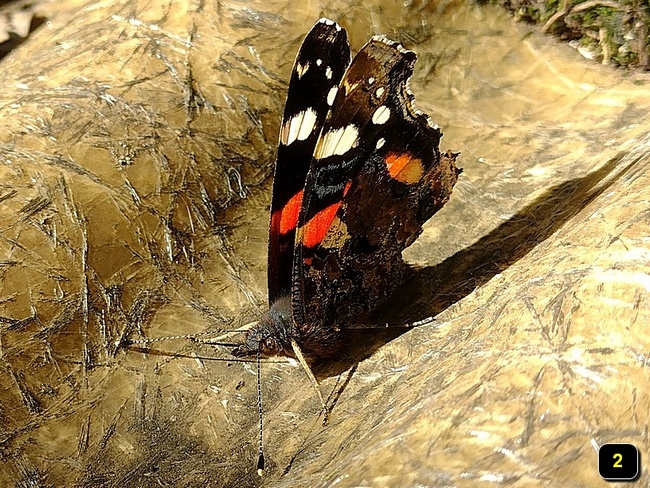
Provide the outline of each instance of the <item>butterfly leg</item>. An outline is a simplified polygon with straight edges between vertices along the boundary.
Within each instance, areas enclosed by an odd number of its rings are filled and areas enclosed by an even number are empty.
[[[291,338],[291,345],[294,353],[297,359],[303,368],[303,369],[315,388],[321,403],[324,418],[323,419],[323,425],[327,424],[329,413],[327,406],[321,391],[320,386],[312,371],[295,339]]]

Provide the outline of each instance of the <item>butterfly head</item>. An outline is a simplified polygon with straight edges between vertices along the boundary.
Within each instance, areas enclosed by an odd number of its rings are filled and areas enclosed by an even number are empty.
[[[284,355],[292,355],[291,339],[295,333],[291,316],[290,301],[289,297],[283,297],[276,301],[255,326],[247,331],[243,342],[231,352],[234,356],[239,357],[253,356],[259,353],[265,356]]]

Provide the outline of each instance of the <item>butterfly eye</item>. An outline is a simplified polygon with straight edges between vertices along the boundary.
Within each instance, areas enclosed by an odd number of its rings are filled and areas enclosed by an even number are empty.
[[[275,352],[277,349],[277,341],[270,337],[265,339],[264,339],[261,344],[261,348],[262,352]]]

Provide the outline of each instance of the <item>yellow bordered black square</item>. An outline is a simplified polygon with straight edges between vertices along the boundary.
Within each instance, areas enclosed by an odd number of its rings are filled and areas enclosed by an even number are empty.
[[[625,443],[609,443],[601,446],[598,453],[598,467],[600,476],[607,481],[632,481],[638,478],[640,474],[640,452],[634,445]]]

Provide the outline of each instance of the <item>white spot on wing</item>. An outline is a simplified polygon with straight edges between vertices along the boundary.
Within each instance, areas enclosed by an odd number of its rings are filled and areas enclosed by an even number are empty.
[[[301,122],[297,137],[298,140],[303,140],[307,139],[312,132],[315,125],[317,119],[317,115],[315,111],[308,107],[303,113],[302,121]]]
[[[358,82],[351,84],[350,84],[348,80],[344,80],[343,84],[345,92],[346,95],[350,94],[359,84],[359,82]]]
[[[368,84],[370,85],[374,84],[375,80],[375,78],[374,77],[370,77],[369,79],[368,77]]]
[[[303,65],[301,63],[297,63],[296,66],[296,70],[299,79],[308,71],[310,64],[311,63],[307,62]]]
[[[375,92],[376,96],[379,98],[381,98],[385,91],[384,87],[378,87]]]
[[[288,120],[282,125],[280,133],[280,143],[286,145],[290,144],[288,143],[290,135],[292,118]]]
[[[328,66],[326,69],[326,75],[327,79],[332,79],[333,72],[331,68],[331,67]]]
[[[371,42],[373,41],[377,42],[381,42],[392,47],[396,48],[399,52],[405,54],[409,54],[413,52],[404,48],[401,44],[396,42],[389,39],[384,35],[376,35],[371,38]]]
[[[290,145],[296,140],[306,140],[312,132],[317,119],[317,115],[315,111],[309,108],[286,121],[282,128],[280,136],[281,143],[285,145]]]
[[[329,91],[327,97],[327,105],[332,106],[334,102],[338,90],[338,86],[333,86]]]
[[[342,155],[358,145],[358,138],[359,132],[356,126],[350,124],[348,126],[328,131],[320,136],[314,155],[316,159],[323,159],[335,155]]]
[[[334,25],[337,31],[341,31],[341,27],[335,22],[329,19],[325,18],[321,18],[318,22],[323,23],[330,26]]]
[[[321,66],[322,65],[322,61],[321,59],[317,59],[316,62],[317,66]]]
[[[376,144],[376,148],[377,150],[384,146],[385,142],[386,142],[384,138],[380,138],[377,142]]]
[[[372,122],[377,125],[384,124],[390,117],[390,110],[386,105],[382,105],[375,111],[372,117]]]

